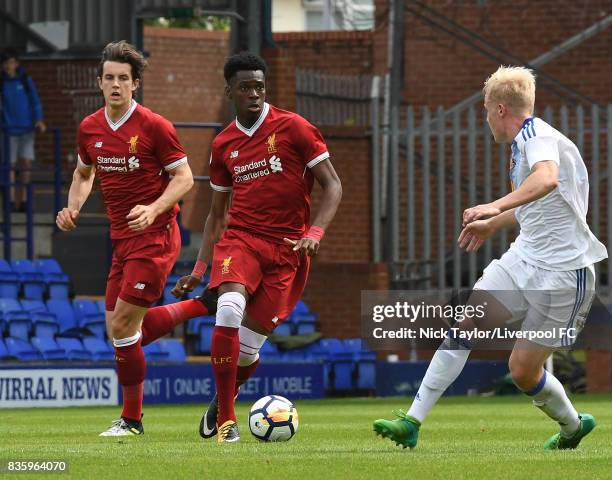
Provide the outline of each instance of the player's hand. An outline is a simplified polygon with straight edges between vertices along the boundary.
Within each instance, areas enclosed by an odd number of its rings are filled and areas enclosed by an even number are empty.
[[[177,282],[174,287],[171,291],[171,294],[177,298],[181,298],[188,292],[190,292],[197,287],[200,283],[202,279],[189,275],[180,278]]]
[[[501,210],[491,204],[482,204],[471,208],[466,209],[463,214],[463,227],[464,227],[471,222],[480,219],[492,217],[500,214]]]
[[[157,214],[155,207],[151,205],[135,205],[126,217],[130,229],[136,231],[141,231],[145,229],[155,221]]]
[[[495,229],[489,220],[478,220],[472,222],[465,226],[459,236],[458,241],[459,247],[466,250],[468,252],[475,252],[481,247],[483,243],[495,233]]]
[[[314,257],[318,253],[319,247],[319,242],[311,238],[307,237],[304,237],[296,241],[286,238],[282,239],[285,243],[285,244],[293,246],[293,251],[300,251],[301,254],[305,254],[309,256]]]
[[[45,133],[47,129],[46,124],[41,120],[40,120],[36,122],[35,127],[40,133]]]
[[[56,217],[56,224],[60,230],[65,231],[70,231],[76,229],[76,223],[79,217],[80,213],[78,210],[72,210],[66,207],[59,212]]]

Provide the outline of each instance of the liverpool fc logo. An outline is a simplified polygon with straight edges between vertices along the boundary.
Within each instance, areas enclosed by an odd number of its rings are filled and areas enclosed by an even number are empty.
[[[229,273],[229,269],[232,261],[232,256],[225,258],[222,263],[222,269],[221,273],[224,274],[225,274]]]
[[[134,136],[130,138],[129,142],[127,142],[129,145],[129,153],[137,153],[137,148],[138,136]]]
[[[277,151],[275,141],[275,133],[274,133],[268,137],[266,142],[268,146],[268,153],[276,153]]]

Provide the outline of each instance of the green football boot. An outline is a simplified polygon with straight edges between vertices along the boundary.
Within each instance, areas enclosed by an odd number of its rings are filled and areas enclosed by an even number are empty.
[[[593,416],[587,413],[583,413],[579,415],[580,423],[580,428],[572,437],[568,438],[564,437],[559,433],[555,434],[546,441],[544,445],[544,449],[551,450],[575,449],[583,438],[595,428],[596,422]]]
[[[416,447],[420,425],[419,421],[403,412],[402,410],[392,412],[399,418],[394,420],[390,420],[380,419],[375,421],[373,425],[374,432],[384,438],[388,438],[396,443],[397,446],[401,445],[404,449],[408,447],[412,449]]]

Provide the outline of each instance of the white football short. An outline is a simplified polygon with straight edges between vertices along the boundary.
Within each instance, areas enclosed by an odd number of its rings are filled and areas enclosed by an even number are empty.
[[[522,337],[542,346],[553,348],[569,347],[575,343],[577,336],[583,328],[595,294],[595,271],[593,265],[576,270],[566,271],[552,271],[543,269],[523,261],[516,252],[509,250],[498,260],[492,261],[485,269],[482,276],[474,286],[474,290],[484,290],[493,295],[510,313],[512,317],[509,322],[522,321],[521,329]]]

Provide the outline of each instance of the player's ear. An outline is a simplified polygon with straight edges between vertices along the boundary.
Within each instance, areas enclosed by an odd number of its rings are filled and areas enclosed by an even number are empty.
[[[102,89],[102,78],[99,76],[97,76],[98,87],[99,87],[101,91]]]
[[[231,88],[230,88],[229,84],[226,84],[224,90],[225,96],[229,99],[231,100],[232,98]]]
[[[140,79],[134,79],[133,82],[132,91],[135,91],[140,85]]]

